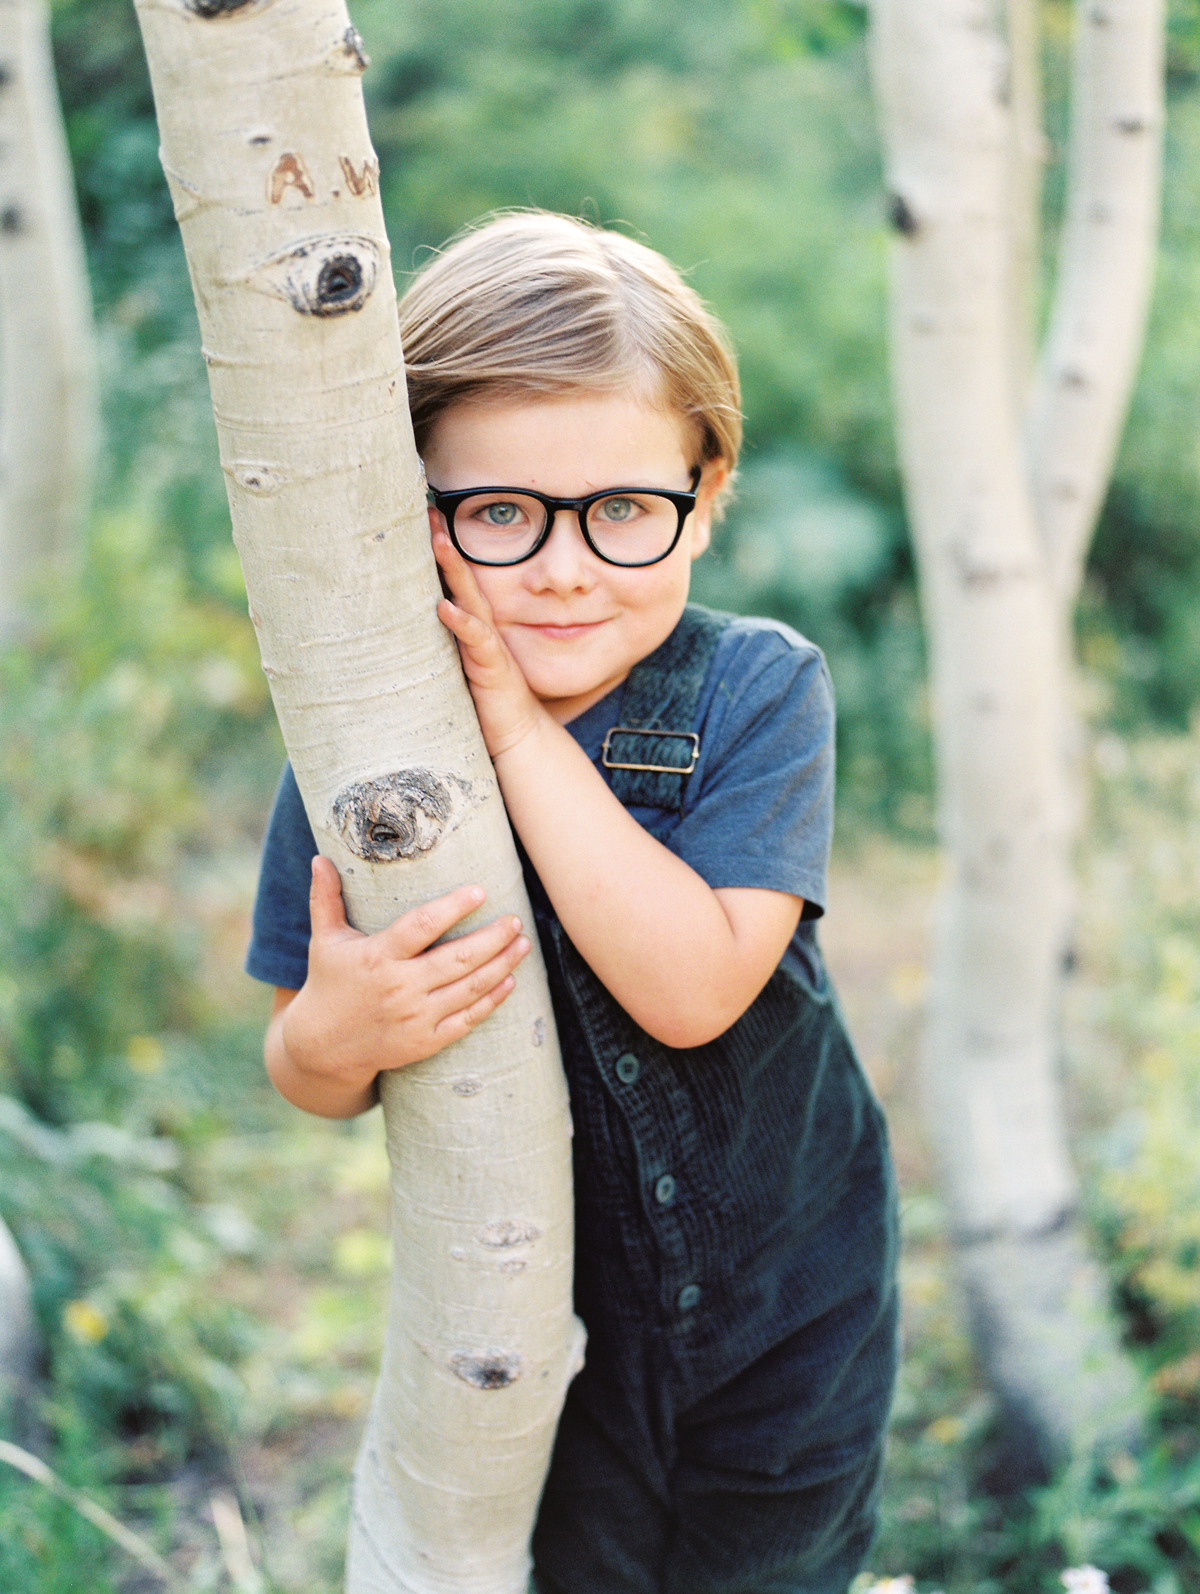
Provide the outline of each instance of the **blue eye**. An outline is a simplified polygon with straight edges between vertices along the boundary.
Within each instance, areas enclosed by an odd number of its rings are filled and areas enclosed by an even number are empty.
[[[621,524],[629,521],[637,514],[640,506],[632,499],[627,497],[614,497],[603,500],[594,507],[593,514],[611,524]]]
[[[484,506],[480,512],[482,516],[489,524],[501,528],[508,528],[514,525],[520,517],[521,513],[520,506],[510,502],[494,502]]]

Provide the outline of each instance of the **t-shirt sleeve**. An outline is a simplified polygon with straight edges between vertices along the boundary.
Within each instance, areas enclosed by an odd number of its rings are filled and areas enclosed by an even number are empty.
[[[826,901],[826,877],[832,833],[834,774],[834,715],[832,690],[824,660],[817,648],[787,628],[762,622],[742,622],[718,649],[705,693],[709,700],[703,716],[700,760],[686,796],[684,816],[665,842],[714,888],[753,887],[787,892],[805,899],[804,918],[821,917]]]
[[[311,927],[309,913],[311,861],[317,849],[290,763],[284,765],[268,823],[253,914],[251,939],[245,962],[245,971],[258,980],[287,989],[298,989],[305,983]]]

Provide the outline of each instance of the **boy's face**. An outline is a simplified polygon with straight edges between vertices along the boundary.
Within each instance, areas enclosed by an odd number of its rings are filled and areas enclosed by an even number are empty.
[[[656,565],[627,569],[605,563],[586,545],[573,512],[560,513],[546,542],[532,559],[510,567],[471,567],[500,631],[535,695],[560,723],[576,717],[625,679],[632,667],[662,643],[678,623],[688,594],[691,563],[709,544],[713,498],[725,476],[723,466],[708,465],[698,488],[697,502],[672,553]],[[467,402],[450,407],[435,422],[423,453],[428,479],[442,492],[497,486],[534,489],[551,496],[577,499],[613,486],[688,491],[693,464],[682,421],[629,395],[584,393],[568,397],[486,405]],[[431,520],[437,528],[445,523],[431,507]]]

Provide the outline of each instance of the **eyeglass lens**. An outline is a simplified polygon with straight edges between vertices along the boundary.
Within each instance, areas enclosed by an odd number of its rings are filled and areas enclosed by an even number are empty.
[[[610,495],[590,503],[586,509],[587,532],[599,553],[613,562],[632,565],[651,562],[665,555],[675,541],[679,526],[679,511],[672,501],[651,491]],[[475,494],[461,502],[454,511],[454,530],[459,546],[467,557],[495,563],[515,562],[534,547],[546,527],[549,511],[538,499],[515,492]]]

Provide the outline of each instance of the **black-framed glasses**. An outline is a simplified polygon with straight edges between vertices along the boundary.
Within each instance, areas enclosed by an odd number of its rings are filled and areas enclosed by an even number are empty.
[[[679,542],[686,519],[695,506],[701,472],[699,467],[692,469],[690,492],[635,488],[613,488],[579,499],[554,498],[528,489],[481,487],[445,493],[428,487],[429,501],[443,514],[452,543],[469,563],[491,566],[510,566],[531,559],[547,541],[559,511],[574,511],[587,546],[603,561],[622,567],[650,566],[666,558]]]

